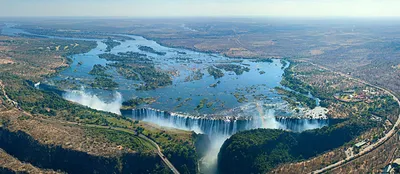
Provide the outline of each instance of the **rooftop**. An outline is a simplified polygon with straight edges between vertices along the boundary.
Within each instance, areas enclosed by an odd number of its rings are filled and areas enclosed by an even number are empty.
[[[361,147],[367,143],[364,141],[360,142],[359,142],[354,145],[359,148],[360,147]]]

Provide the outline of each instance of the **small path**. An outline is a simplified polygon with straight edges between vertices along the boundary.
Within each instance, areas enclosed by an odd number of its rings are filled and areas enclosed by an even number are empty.
[[[170,169],[174,174],[179,174],[179,172],[174,166],[167,158],[162,152],[161,149],[157,143],[148,137],[142,134],[139,134],[135,131],[130,129],[114,127],[105,126],[89,124],[79,124],[75,122],[61,121],[48,120],[46,119],[40,118],[40,120],[47,122],[55,122],[63,124],[74,125],[79,125],[87,127],[101,128],[104,129],[110,129],[114,130],[128,133],[133,135],[138,136],[146,141],[147,141],[153,145],[156,149],[156,151],[158,155],[161,159]]]
[[[140,135],[138,136],[144,139],[145,139],[153,144],[157,149],[157,153],[164,162],[171,170],[174,174],[179,174],[179,172],[173,165],[166,157],[161,151],[161,150],[158,144],[149,138],[142,134],[138,134]]]
[[[174,174],[179,174],[179,172],[167,158],[162,152],[161,149],[157,143],[143,134],[137,134],[137,132],[133,130],[122,128],[105,126],[89,124],[85,124],[83,125],[75,122],[61,121],[50,120],[36,117],[36,118],[46,122],[58,123],[72,125],[80,125],[88,127],[93,127],[97,128],[110,129],[118,131],[122,131],[139,137],[149,142],[156,148],[157,152],[158,155],[161,159],[170,169]],[[8,101],[12,103],[15,107],[23,112],[23,113],[28,115],[35,119],[31,114],[21,109],[18,105],[18,103],[9,98],[5,90],[4,84],[3,84],[1,80],[0,81],[0,86],[2,89],[3,94]]]
[[[348,157],[335,163],[329,165],[325,167],[314,171],[310,173],[314,174],[317,174],[326,172],[335,169],[344,165],[356,159],[366,155],[367,154],[382,145],[394,135],[395,135],[398,130],[398,126],[400,125],[400,114],[395,124],[393,125],[392,129],[376,142],[366,147],[361,151],[357,154]],[[322,69],[328,70],[355,81],[371,86],[384,91],[388,94],[393,97],[393,98],[398,104],[400,108],[400,100],[390,91],[381,87],[374,85],[360,79],[355,78],[343,73],[330,70],[330,69],[320,65],[318,65],[308,61],[304,61],[309,63]]]

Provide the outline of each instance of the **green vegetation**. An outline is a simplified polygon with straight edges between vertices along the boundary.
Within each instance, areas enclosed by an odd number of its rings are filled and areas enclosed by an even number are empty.
[[[240,75],[244,73],[242,72],[249,72],[250,70],[250,68],[241,66],[240,65],[230,64],[219,64],[214,66],[220,69],[222,69],[228,72],[235,72],[236,75]]]
[[[146,46],[139,46],[139,48],[138,46],[139,50],[155,54],[162,56],[166,55],[166,52],[159,52],[150,47]]]
[[[302,62],[291,61],[290,66],[286,69],[281,84],[295,91],[290,92],[291,90],[287,91],[281,90],[280,93],[286,93],[287,96],[283,98],[294,106],[297,105],[296,100],[304,106],[308,106],[311,108],[315,105],[315,101],[308,97],[301,95],[310,93],[315,97],[320,98],[320,106],[329,108],[330,110],[327,116],[335,118],[363,117],[373,119],[374,115],[384,119],[382,120],[388,119],[392,122],[396,121],[399,111],[398,107],[394,99],[382,91],[370,86],[360,83],[355,80],[349,79],[333,72],[322,69],[319,67]],[[346,102],[335,98],[335,96],[346,91],[353,91],[349,93],[355,97],[353,99],[360,102]]]
[[[197,155],[192,132],[176,130],[165,130],[159,127],[143,122],[136,121],[111,113],[99,111],[65,100],[59,95],[53,92],[39,90],[33,87],[33,83],[40,81],[65,68],[71,61],[62,56],[87,52],[97,45],[95,42],[65,40],[43,39],[28,39],[15,37],[9,39],[6,43],[1,43],[4,38],[0,38],[0,42],[1,46],[5,46],[6,51],[0,51],[0,55],[6,54],[13,58],[12,63],[0,65],[0,78],[7,94],[11,99],[17,102],[20,108],[36,117],[43,119],[51,117],[52,121],[57,122],[57,120],[78,123],[76,126],[89,127],[93,125],[112,127],[112,130],[132,131],[141,129],[144,134],[159,144],[163,152],[174,165],[182,173],[196,173],[198,168],[197,166],[199,157]],[[126,173],[138,171],[135,173],[156,173],[149,169],[160,161],[159,157],[149,154],[136,153],[134,154],[123,154],[125,160],[111,159],[113,163],[107,163],[107,158],[100,156],[89,156],[86,160],[81,157],[88,154],[85,152],[80,152],[81,158],[72,158],[71,155],[75,153],[68,150],[64,151],[61,147],[43,145],[37,146],[31,144],[38,143],[30,139],[18,140],[19,144],[13,143],[8,138],[2,140],[7,140],[0,143],[2,149],[5,149],[6,143],[12,143],[6,147],[18,152],[11,155],[22,155],[17,158],[29,159],[29,161],[39,166],[46,166],[46,168],[60,170],[64,171],[64,168],[57,168],[53,163],[62,164],[61,167],[72,167],[65,165],[66,159],[69,163],[76,161],[80,164],[87,164],[98,163],[102,165],[88,165],[85,169],[93,167],[97,169],[83,170],[80,168],[76,171],[71,171],[71,173],[77,173],[77,171],[82,171],[92,172],[102,167],[106,167],[112,170],[101,170],[113,173]],[[104,134],[104,139],[126,147],[136,148],[136,150],[146,149],[147,145],[140,142],[134,137],[126,138],[124,133],[119,133],[109,130],[100,130],[97,134]],[[153,65],[143,65],[135,64],[131,66],[151,66],[152,70],[157,71]],[[147,170],[140,171],[133,168],[139,165]],[[104,80],[99,77],[99,86],[104,86]],[[16,116],[15,118],[26,122],[27,117],[20,117]],[[60,155],[68,156],[68,158],[53,158]],[[18,135],[12,137],[19,138],[24,138]],[[119,168],[124,172],[118,172]],[[168,75],[166,77],[165,79],[170,79]],[[20,150],[25,148],[27,151]],[[2,96],[0,101],[4,100]],[[31,149],[37,149],[33,152]],[[4,107],[0,106],[2,110]]]
[[[135,64],[117,63],[113,63],[115,64],[110,64],[110,66],[116,67],[118,71],[119,72],[127,78],[136,76],[132,74],[136,74],[140,75],[141,80],[145,82],[145,84],[140,86],[137,90],[153,90],[157,88],[166,86],[171,85],[172,85],[172,80],[170,76],[166,73],[157,70],[154,66],[155,65],[147,64]]]
[[[253,62],[264,62],[271,63],[274,61],[270,58],[266,58],[262,59],[258,59]]]
[[[292,91],[287,90],[280,87],[275,87],[275,88],[278,92],[280,94],[287,96],[287,97],[283,99],[285,99],[292,105],[296,106],[295,102],[291,102],[291,99],[295,99],[294,100],[299,102],[304,106],[306,106],[310,108],[310,109],[314,109],[317,105],[316,106],[316,101],[312,98],[306,96],[302,94]]]
[[[224,143],[218,155],[218,169],[220,173],[265,173],[281,164],[289,162],[293,162],[310,158],[332,149],[339,147],[353,139],[376,125],[372,123],[367,119],[352,119],[332,126],[300,133],[289,132],[281,130],[265,129],[260,129],[241,132],[234,135]]]
[[[40,166],[47,169],[51,169],[55,171],[66,173],[102,173],[100,172],[109,173],[164,173],[169,172],[168,168],[162,166],[162,161],[157,155],[152,152],[146,152],[146,151],[134,153],[130,153],[126,151],[121,151],[121,153],[107,157],[100,155],[91,154],[82,151],[61,147],[63,146],[44,144],[35,139],[30,135],[22,131],[10,131],[9,129],[0,127],[0,135],[2,135],[0,141],[0,148],[11,155],[18,159],[23,159],[24,162],[29,163],[35,166]],[[129,141],[132,139],[123,139]]]
[[[207,108],[211,108],[214,104],[215,103],[211,101],[207,103],[206,106]]]
[[[285,69],[281,83],[281,85],[282,85],[300,93],[304,94],[308,94],[310,92],[315,92],[311,86],[307,84],[306,84],[297,78],[296,79],[295,74],[293,70],[293,65],[294,67],[295,63],[291,63],[288,68]]]
[[[192,98],[187,98],[182,102],[180,103],[175,107],[176,109],[181,107],[188,102],[192,100]],[[179,99],[179,101],[180,101],[180,100]]]
[[[237,102],[241,103],[246,102],[249,100],[242,94],[237,92],[232,94],[234,95],[234,96],[237,100]]]
[[[282,64],[282,69],[285,68],[288,63],[286,60],[280,59],[280,63]]]
[[[195,110],[199,110],[203,109],[206,104],[207,104],[208,100],[209,99],[202,99],[198,105],[196,106]]]
[[[121,63],[115,63],[113,64],[109,64],[109,66],[115,67],[117,72],[118,73],[127,79],[132,80],[136,80],[136,81],[140,80],[140,79],[139,75],[135,72],[134,71],[134,70],[129,68],[123,64]]]
[[[128,62],[144,63],[151,62],[152,60],[148,58],[147,59],[147,55],[135,52],[128,52],[124,53],[119,53],[116,55],[117,54],[105,53],[99,55],[99,58],[105,59],[109,61],[119,61]]]
[[[96,77],[92,83],[90,85],[92,88],[105,89],[111,90],[116,88],[118,87],[118,83],[114,82],[112,79],[105,77]]]
[[[106,38],[108,39],[102,42],[105,43],[107,46],[105,52],[109,52],[115,47],[121,45],[121,43],[116,41],[115,41],[109,37],[110,38]]]
[[[86,129],[90,135],[107,139],[109,141],[117,144],[118,145],[122,146],[122,148],[128,148],[135,151],[145,152],[149,152],[154,150],[155,148],[151,143],[137,136],[127,132],[119,131],[110,129],[102,128],[94,128],[88,127]]]
[[[256,100],[265,100],[269,98],[265,95],[263,94],[253,94],[252,97]]]
[[[134,109],[143,104],[150,104],[156,101],[156,99],[152,97],[143,98],[139,97],[136,97],[136,98],[128,100],[129,101],[124,101],[122,104],[122,108],[120,109],[126,109],[126,110],[130,109]]]
[[[64,69],[68,67],[68,64],[72,63],[72,59],[67,58],[71,55],[85,53],[96,47],[96,42],[88,41],[61,40],[59,39],[28,38],[10,37],[0,37],[0,46],[3,51],[0,51],[0,57],[4,60],[9,60],[5,58],[10,57],[9,63],[0,63],[0,74],[5,73],[9,73],[22,76],[26,79],[37,81],[43,78],[52,76]]]
[[[218,87],[216,86],[222,82],[218,80],[216,83],[210,85],[210,87],[214,87],[212,88]]]
[[[204,75],[205,74],[200,71],[202,70],[197,70],[195,71],[190,75],[186,77],[184,81],[187,82],[191,81],[200,80],[203,78]]]
[[[31,86],[29,82],[10,74],[0,74],[0,79],[6,84],[5,89],[9,97],[19,103],[19,105],[22,109],[35,115],[39,115],[52,116],[59,119],[78,123],[113,127],[117,129],[138,130],[140,129],[143,134],[151,138],[161,146],[163,152],[180,172],[196,173],[197,169],[197,163],[198,157],[194,145],[194,139],[192,139],[193,134],[189,132],[175,130],[171,131],[165,131],[146,123],[139,122],[111,113],[99,111],[77,104],[67,101],[60,96],[52,92],[42,91]],[[110,141],[115,141],[118,143],[124,143],[126,147],[137,147],[146,149],[147,145],[146,144],[142,144],[133,137],[127,138],[122,138],[126,135],[122,133],[108,132],[104,136]]]
[[[110,54],[102,54],[98,57],[108,60],[113,61],[117,61],[116,63],[108,64],[108,66],[114,67],[118,73],[128,79],[133,80],[140,80],[144,82],[144,85],[139,86],[138,90],[153,90],[157,88],[172,85],[172,81],[171,77],[167,73],[157,70],[151,60],[142,56],[146,56],[145,55],[133,52],[129,52],[125,53],[118,53],[118,55]],[[140,57],[134,57],[138,55]]]
[[[207,68],[208,73],[216,79],[220,78],[224,76],[224,73],[219,69],[215,68],[212,66],[211,66]]]
[[[89,74],[98,76],[111,77],[110,75],[106,73],[107,67],[105,67],[99,64],[95,64],[97,65],[94,65],[92,69],[89,73]]]

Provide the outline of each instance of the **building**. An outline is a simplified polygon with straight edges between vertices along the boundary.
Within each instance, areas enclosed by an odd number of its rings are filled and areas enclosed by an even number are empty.
[[[357,148],[360,148],[366,144],[366,142],[364,141],[362,141],[355,144],[356,149]]]

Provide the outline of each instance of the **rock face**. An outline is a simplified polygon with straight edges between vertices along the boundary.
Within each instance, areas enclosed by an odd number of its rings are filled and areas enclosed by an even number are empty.
[[[218,167],[219,173],[266,173],[280,164],[307,159],[318,155],[322,153],[339,147],[353,139],[376,125],[375,123],[371,123],[367,120],[359,120],[355,119],[342,122],[331,126],[313,130],[306,131],[299,133],[281,130],[267,129],[258,129],[240,132],[232,136],[224,142],[218,155]]]
[[[311,119],[293,118],[283,118],[281,117],[276,120],[283,126],[285,130],[290,130],[296,132],[301,132],[307,130],[319,128],[326,126],[328,126],[330,120],[326,119]]]
[[[211,118],[201,117],[194,117],[172,113],[164,111],[161,111],[149,108],[139,108],[141,109],[125,110],[121,111],[123,115],[128,116],[131,114],[132,118],[136,120],[142,120],[159,124],[160,125],[170,126],[181,129],[199,131],[210,136],[216,135],[220,135],[229,136],[241,131],[259,128],[263,127],[260,120],[254,119],[225,120],[220,118],[215,119]],[[294,118],[276,118],[277,124],[276,126],[282,129],[294,131],[299,132],[310,129],[320,128],[329,124],[329,119],[316,119]],[[271,120],[265,120],[267,122]]]
[[[162,163],[159,157],[151,154],[129,153],[125,153],[112,157],[96,156],[84,152],[63,148],[60,146],[50,146],[41,144],[29,135],[21,131],[12,132],[5,128],[1,127],[0,130],[0,147],[9,154],[24,162],[30,163],[37,167],[63,171],[69,173],[149,173],[156,172],[159,170],[164,170]]]

